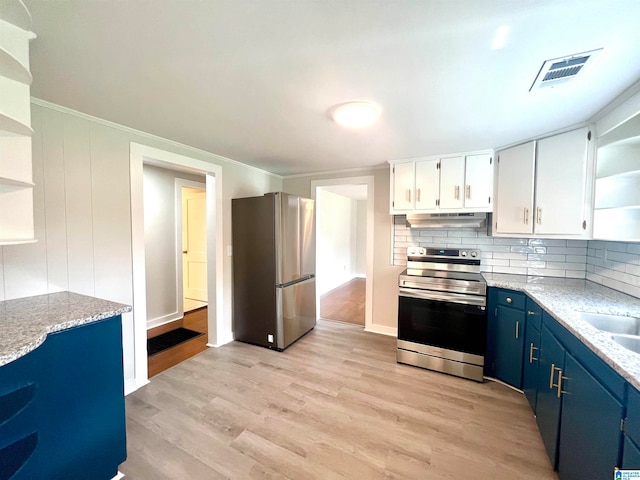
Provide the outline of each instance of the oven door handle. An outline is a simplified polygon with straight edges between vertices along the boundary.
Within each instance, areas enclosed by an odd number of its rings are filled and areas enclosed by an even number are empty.
[[[420,299],[450,302],[453,303],[473,305],[484,307],[486,306],[486,297],[445,292],[438,292],[427,290],[422,290],[399,287],[399,296]]]

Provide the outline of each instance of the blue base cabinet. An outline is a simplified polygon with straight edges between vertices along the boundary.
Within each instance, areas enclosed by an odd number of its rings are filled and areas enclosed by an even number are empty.
[[[0,479],[85,479],[108,480],[116,476],[118,467],[126,458],[124,391],[122,349],[121,316],[84,325],[48,335],[43,344],[25,356],[0,368]]]
[[[625,429],[622,466],[623,469],[629,469],[640,470],[640,393],[634,388],[629,388],[627,406],[627,414],[625,424]]]
[[[613,478],[614,468],[620,464],[620,454],[622,442],[621,420],[624,416],[624,406],[606,390],[571,354],[567,353],[561,382],[562,406],[558,468],[559,479],[585,479],[589,478],[600,479]]]
[[[558,442],[561,407],[560,380],[564,366],[565,356],[565,350],[563,346],[547,327],[543,324],[541,335],[541,342],[539,358],[539,372],[538,376],[536,420],[548,455],[555,470],[557,466]]]
[[[522,388],[534,414],[536,413],[537,403],[537,389],[539,365],[540,346],[541,336],[540,331],[542,323],[542,310],[534,301],[527,297],[526,302],[526,331],[524,343],[523,376],[522,374]]]
[[[521,293],[500,289],[491,289],[488,304],[489,309],[488,322],[488,339],[487,346],[489,351],[485,373],[517,388],[521,388],[522,380],[522,365],[525,331],[525,296]]]

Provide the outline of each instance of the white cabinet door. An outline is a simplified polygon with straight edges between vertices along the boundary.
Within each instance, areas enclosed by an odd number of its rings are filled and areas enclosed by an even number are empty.
[[[439,205],[441,209],[459,209],[464,207],[464,189],[465,167],[465,156],[456,157],[442,158],[440,162],[440,201]]]
[[[413,210],[414,206],[414,162],[404,162],[402,163],[397,163],[393,165],[393,199],[392,210],[397,211]]]
[[[439,159],[429,159],[431,160],[415,161],[415,206],[416,210],[436,209],[439,196],[439,178],[440,173],[438,167]]]
[[[535,231],[538,234],[575,234],[579,235],[584,232],[583,223],[586,219],[584,208],[587,179],[587,166],[589,142],[588,137],[588,127],[543,139],[538,141],[537,152]]]
[[[486,154],[481,155],[474,155],[466,156],[465,177],[464,202],[465,208],[489,208],[491,205],[491,198],[493,195],[493,174],[492,155]]]
[[[524,144],[498,152],[497,175],[497,197],[495,227],[496,233],[517,234],[533,234],[533,205],[535,158],[535,141]]]

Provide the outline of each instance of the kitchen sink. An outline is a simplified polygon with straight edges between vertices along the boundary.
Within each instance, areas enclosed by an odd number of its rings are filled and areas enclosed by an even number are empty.
[[[640,336],[626,335],[612,335],[612,339],[621,346],[630,351],[640,354]]]
[[[640,318],[615,315],[584,312],[579,313],[580,319],[588,323],[597,329],[606,332],[614,334],[631,335],[640,336]]]

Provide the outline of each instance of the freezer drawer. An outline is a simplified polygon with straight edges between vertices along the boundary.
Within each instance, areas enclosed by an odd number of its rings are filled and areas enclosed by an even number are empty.
[[[276,288],[277,344],[277,349],[282,350],[286,348],[310,330],[316,325],[316,289],[315,278],[311,278],[304,281],[289,285],[290,286]]]

